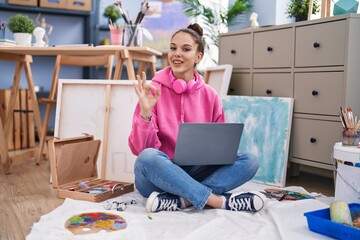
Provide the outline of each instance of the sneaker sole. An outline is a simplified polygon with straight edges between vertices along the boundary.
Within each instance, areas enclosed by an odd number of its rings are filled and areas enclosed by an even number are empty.
[[[161,193],[157,192],[152,192],[148,198],[147,203],[146,201],[145,211],[149,213],[153,212],[152,209],[152,204],[157,196]]]
[[[263,204],[262,204],[263,206],[258,210],[255,212],[259,212],[267,208],[268,202],[266,197],[263,193],[255,191],[250,191],[250,193],[253,193],[255,195],[254,198],[256,197],[260,198]]]

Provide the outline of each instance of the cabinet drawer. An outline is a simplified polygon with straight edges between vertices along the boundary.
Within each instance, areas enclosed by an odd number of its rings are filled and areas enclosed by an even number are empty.
[[[39,3],[40,7],[53,8],[60,9],[64,9],[66,8],[67,0],[59,0],[55,1],[47,0],[39,0]]]
[[[253,75],[253,95],[256,96],[283,97],[292,97],[292,75],[289,73],[257,73]]]
[[[291,28],[287,29],[275,30],[271,31],[259,32],[254,33],[254,68],[274,68],[291,67],[292,62],[293,42],[293,38],[292,29]]]
[[[341,141],[342,129],[340,122],[309,119],[293,118],[292,139],[292,157],[297,158],[304,159],[327,164],[332,164],[332,159],[331,154],[335,143]]]
[[[294,105],[294,112],[299,113],[310,113],[314,114],[335,115],[339,115],[339,107],[342,106],[344,73],[342,72],[321,72],[317,73],[295,73],[294,84],[294,98],[296,99]]]
[[[219,50],[220,48],[219,57],[219,62],[222,64],[232,64],[234,68],[250,68],[252,60],[252,53],[251,34],[240,34],[242,35],[228,36],[221,36],[220,41]]]
[[[238,95],[251,96],[252,94],[252,84],[251,77],[250,73],[233,73],[231,79],[229,89],[229,95]]]
[[[36,0],[8,0],[7,3],[10,4],[19,5],[32,6],[36,6],[38,5],[38,1]]]
[[[70,10],[85,11],[91,11],[92,9],[92,0],[67,0],[67,3],[66,8]]]
[[[345,61],[346,43],[346,20],[340,21],[330,22],[306,26],[297,27],[296,30],[295,64],[295,67],[331,66],[339,66],[344,65]]]

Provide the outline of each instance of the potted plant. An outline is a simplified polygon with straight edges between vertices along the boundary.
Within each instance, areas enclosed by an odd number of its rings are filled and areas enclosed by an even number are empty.
[[[15,16],[11,16],[9,19],[8,24],[7,24],[10,31],[14,34],[14,38],[16,42],[20,45],[25,46],[30,46],[31,42],[32,34],[35,28],[35,25],[32,19],[31,19],[27,16],[20,14],[16,14]]]
[[[235,0],[233,4],[229,5],[229,7],[225,8],[219,4],[215,3],[206,4],[202,4],[199,0],[180,0],[183,4],[183,10],[186,16],[193,18],[198,17],[202,19],[204,26],[204,34],[207,50],[209,50],[210,46],[214,46],[218,49],[218,37],[224,27],[228,27],[237,23],[236,17],[250,10],[253,7],[250,3],[251,0]],[[215,63],[216,61],[214,58],[213,60]]]
[[[121,18],[120,12],[118,10],[115,6],[116,5],[112,5],[114,4],[107,6],[104,11],[103,16],[107,18],[108,18],[109,24],[115,24],[117,20]]]
[[[295,17],[295,21],[302,21],[307,20],[309,8],[310,0],[292,0],[288,6],[285,13],[287,14],[289,18],[291,18]],[[319,12],[320,8],[318,1],[319,0],[314,0],[313,3],[312,14],[315,14]]]

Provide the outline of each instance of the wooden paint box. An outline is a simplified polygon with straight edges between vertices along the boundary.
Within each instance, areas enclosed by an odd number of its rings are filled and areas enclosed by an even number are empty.
[[[51,168],[52,184],[54,188],[57,188],[59,198],[70,198],[80,200],[85,200],[95,202],[99,202],[125,194],[134,191],[134,183],[115,181],[98,178],[96,163],[101,142],[100,140],[94,140],[92,135],[63,139],[54,139],[49,141],[50,166]]]

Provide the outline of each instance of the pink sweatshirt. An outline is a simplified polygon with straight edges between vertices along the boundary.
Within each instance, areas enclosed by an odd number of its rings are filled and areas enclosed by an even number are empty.
[[[225,117],[221,102],[215,90],[204,82],[201,75],[195,72],[195,78],[197,82],[194,92],[190,93],[186,92],[181,94],[176,93],[171,86],[173,80],[170,66],[157,72],[152,80],[151,84],[160,89],[161,95],[152,111],[151,121],[146,121],[140,117],[140,107],[137,103],[133,117],[132,129],[128,141],[129,146],[133,154],[137,155],[146,148],[155,148],[160,150],[173,159],[174,155],[175,147],[179,125],[184,122],[225,122]]]

